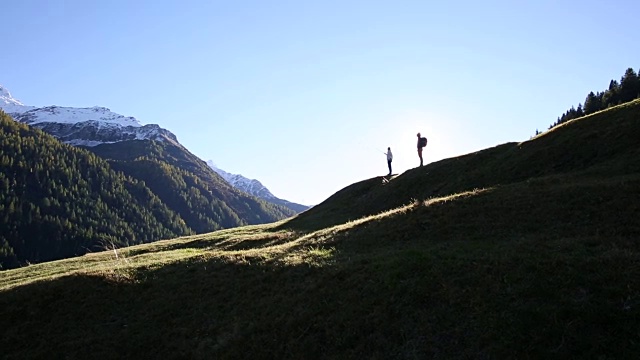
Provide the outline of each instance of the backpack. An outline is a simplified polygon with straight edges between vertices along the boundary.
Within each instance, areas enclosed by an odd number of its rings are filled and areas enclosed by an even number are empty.
[[[419,140],[419,144],[421,148],[427,146],[427,138],[425,137],[421,137]]]

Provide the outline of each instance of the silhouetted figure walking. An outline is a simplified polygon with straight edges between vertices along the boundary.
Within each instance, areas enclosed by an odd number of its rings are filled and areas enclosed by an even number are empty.
[[[423,149],[427,145],[427,141],[426,137],[421,137],[421,135],[422,134],[418,133],[417,134],[418,139],[417,146],[418,155],[420,159],[420,166],[423,166],[423,159],[422,155]]]
[[[388,151],[385,154],[387,158],[388,168],[389,168],[389,172],[388,176],[390,176],[392,173],[392,167],[391,165],[393,157],[392,152],[391,153],[390,147],[388,147]]]

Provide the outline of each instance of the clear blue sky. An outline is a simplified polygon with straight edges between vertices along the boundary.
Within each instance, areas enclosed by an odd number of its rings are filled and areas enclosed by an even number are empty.
[[[387,173],[384,151],[389,145],[394,153],[394,173],[400,173],[419,164],[415,148],[417,131],[430,138],[424,155],[427,163],[508,142],[528,140],[538,129],[546,129],[562,112],[584,100],[587,92],[607,89],[610,79],[619,79],[628,67],[638,70],[640,63],[637,29],[640,1],[403,1],[269,1],[57,0],[11,0],[0,3],[1,34],[0,83],[26,105],[104,106],[120,114],[137,117],[143,124],[156,123],[176,134],[180,142],[203,160],[212,160],[224,170],[260,180],[278,197],[305,204],[317,204],[350,183]]]

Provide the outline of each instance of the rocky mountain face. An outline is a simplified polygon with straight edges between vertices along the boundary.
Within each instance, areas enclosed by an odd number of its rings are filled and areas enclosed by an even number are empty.
[[[39,128],[66,143],[77,146],[94,146],[107,143],[112,143],[130,140],[144,140],[167,141],[176,144],[178,143],[176,136],[169,131],[155,124],[151,124],[137,127],[106,123],[102,121],[90,120],[77,123],[41,122],[30,125]],[[17,120],[29,124],[29,122],[23,121],[24,117],[16,116]]]

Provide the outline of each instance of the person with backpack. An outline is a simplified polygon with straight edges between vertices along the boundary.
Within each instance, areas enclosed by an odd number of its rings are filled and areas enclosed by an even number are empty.
[[[417,145],[417,149],[420,160],[420,166],[423,166],[423,160],[422,153],[424,146],[425,148],[427,144],[427,140],[426,137],[421,137],[421,133],[417,133],[418,140]]]
[[[388,151],[385,154],[387,158],[388,168],[389,168],[389,172],[388,176],[391,176],[392,172],[392,167],[391,165],[393,157],[392,153],[390,149],[390,147],[388,147]]]

